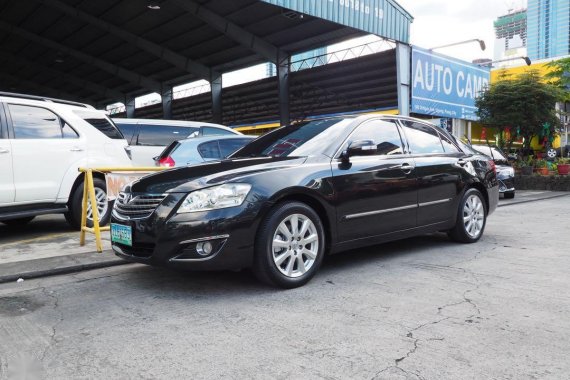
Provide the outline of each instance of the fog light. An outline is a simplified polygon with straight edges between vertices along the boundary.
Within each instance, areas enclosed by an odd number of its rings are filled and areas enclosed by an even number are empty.
[[[196,250],[198,254],[202,256],[206,256],[212,253],[213,249],[212,243],[208,241],[206,242],[201,242],[196,245]]]

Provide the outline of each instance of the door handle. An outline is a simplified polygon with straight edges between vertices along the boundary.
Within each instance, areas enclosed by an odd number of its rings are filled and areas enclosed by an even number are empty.
[[[463,167],[464,166],[468,163],[467,161],[463,159],[459,159],[457,162],[458,165]]]
[[[83,150],[83,149],[78,147],[74,147],[69,150],[72,152],[82,152]]]
[[[4,154],[9,153],[9,150],[2,148],[0,148],[0,154]]]
[[[400,165],[400,169],[406,174],[412,173],[410,172],[415,169],[415,167],[406,163]]]

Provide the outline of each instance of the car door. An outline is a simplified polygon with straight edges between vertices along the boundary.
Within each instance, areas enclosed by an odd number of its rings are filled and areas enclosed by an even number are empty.
[[[2,103],[0,103],[0,204],[9,204],[15,201],[15,192],[13,175],[12,156],[12,149],[11,142],[9,138],[6,120]]]
[[[336,197],[338,235],[341,242],[375,236],[416,227],[417,191],[413,159],[404,151],[400,129],[395,121],[370,120],[357,127],[340,150],[345,150],[353,141],[372,140],[377,148],[368,155],[350,157],[348,162],[335,159],[332,163],[333,184]]]
[[[44,107],[21,104],[14,104],[8,103],[6,109],[6,115],[11,124],[14,137],[12,141],[12,151],[15,192],[15,202],[37,201],[46,202],[55,202],[65,174],[76,162],[86,157],[86,141],[62,119],[52,111]]]
[[[410,154],[413,158],[416,166],[415,170],[418,183],[418,209],[417,220],[418,226],[425,226],[451,220],[456,212],[457,197],[462,192],[463,166],[467,163],[465,156],[445,134],[438,131],[435,126],[425,123],[407,120],[402,122]]]

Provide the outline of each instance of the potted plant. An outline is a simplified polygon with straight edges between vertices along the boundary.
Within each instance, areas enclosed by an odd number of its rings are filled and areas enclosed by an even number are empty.
[[[527,156],[529,157],[525,160],[522,160],[521,163],[521,173],[523,176],[527,176],[532,175],[534,167],[533,166],[533,160],[532,156]]]
[[[557,162],[557,170],[559,175],[568,175],[570,170],[570,158],[559,158]]]
[[[544,176],[548,176],[549,175],[549,171],[547,161],[542,159],[538,159],[534,161],[534,167],[535,172],[539,174]]]

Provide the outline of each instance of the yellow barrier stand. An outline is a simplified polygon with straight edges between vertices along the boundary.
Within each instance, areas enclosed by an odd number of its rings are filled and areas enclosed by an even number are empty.
[[[111,231],[109,226],[99,226],[99,218],[95,193],[93,177],[93,172],[96,172],[106,174],[114,172],[155,172],[167,169],[163,167],[139,167],[121,168],[106,167],[102,168],[79,168],[80,172],[84,173],[84,184],[82,206],[80,241],[80,246],[85,246],[85,236],[86,232],[95,234],[97,252],[102,253],[101,232],[104,231]],[[87,227],[87,210],[88,202],[90,202],[92,210],[93,227]]]

